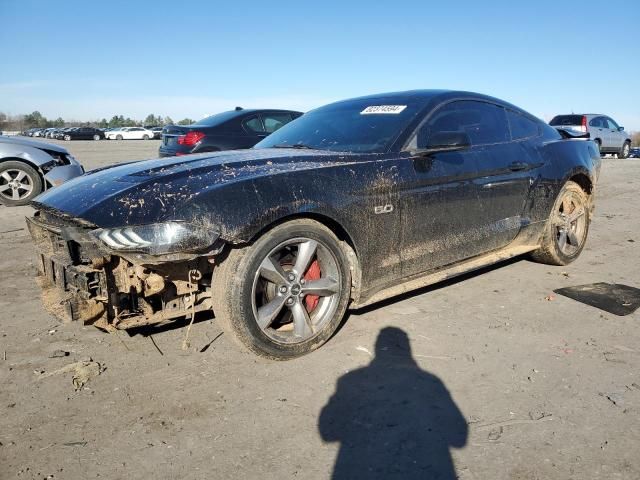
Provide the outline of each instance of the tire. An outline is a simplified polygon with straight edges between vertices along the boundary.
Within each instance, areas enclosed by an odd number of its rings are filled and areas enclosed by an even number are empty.
[[[15,206],[28,204],[31,200],[42,192],[43,188],[43,182],[38,172],[32,166],[20,161],[8,161],[0,163],[0,203],[9,206]]]
[[[123,139],[122,135],[117,135],[116,138],[116,140],[123,140]]]
[[[71,136],[69,135],[64,135],[64,137],[63,137],[65,141],[69,141],[71,140]]]
[[[282,224],[268,231],[247,247],[232,249],[214,270],[212,286],[214,315],[234,338],[254,353],[275,360],[287,360],[307,354],[324,344],[334,333],[341,323],[350,298],[351,278],[347,256],[339,240],[323,225],[308,219],[299,219]],[[309,293],[308,288],[324,288],[315,295]]]
[[[142,139],[145,140],[149,140],[149,136],[146,134],[144,135],[143,135]]]
[[[630,147],[630,142],[626,141],[618,154],[618,158],[621,159],[625,159],[629,157]]]
[[[545,226],[540,248],[531,254],[533,259],[542,263],[561,266],[566,265],[577,259],[583,249],[587,239],[590,222],[591,204],[589,195],[576,183],[569,180],[563,187],[558,195],[549,218]],[[569,213],[565,214],[566,209]]]
[[[99,141],[101,139],[100,135],[97,134],[93,136],[93,140],[95,141]]]

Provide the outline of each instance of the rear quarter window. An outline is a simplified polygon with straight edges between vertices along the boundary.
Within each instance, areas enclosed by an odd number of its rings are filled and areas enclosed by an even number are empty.
[[[523,139],[538,136],[540,133],[540,129],[538,123],[518,113],[508,110],[507,111],[507,116],[509,123],[511,132],[511,136],[513,140]]]

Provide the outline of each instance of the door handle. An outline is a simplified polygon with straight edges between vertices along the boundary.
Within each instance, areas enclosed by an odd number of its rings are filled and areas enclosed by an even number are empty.
[[[519,171],[526,170],[529,168],[529,164],[524,162],[513,162],[508,166],[509,170],[514,171]]]

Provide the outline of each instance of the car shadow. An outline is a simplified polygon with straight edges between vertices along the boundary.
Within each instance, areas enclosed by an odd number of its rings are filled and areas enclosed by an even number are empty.
[[[190,315],[186,317],[181,317],[167,321],[167,323],[152,325],[148,325],[132,328],[126,330],[127,334],[131,337],[138,335],[145,337],[188,327],[188,326],[191,321]],[[203,311],[195,313],[194,324],[209,321],[214,319],[213,311]]]
[[[318,426],[322,439],[326,442],[340,442],[340,447],[332,475],[333,480],[350,479],[457,479],[449,448],[461,448],[466,444],[468,433],[467,422],[440,379],[419,367],[412,356],[407,333],[395,327],[387,327],[380,331],[376,343],[375,356],[369,365],[345,374],[338,380],[335,393],[321,411]]]

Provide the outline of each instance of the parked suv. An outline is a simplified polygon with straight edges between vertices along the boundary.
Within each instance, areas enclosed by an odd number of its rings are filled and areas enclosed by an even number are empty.
[[[631,136],[611,118],[605,115],[599,114],[571,114],[567,115],[557,115],[551,120],[550,125],[558,129],[570,130],[576,132],[589,133],[591,138],[598,146],[602,154],[610,153],[617,154],[619,158],[628,158],[631,145]]]
[[[253,110],[237,107],[232,111],[227,111],[208,117],[188,126],[170,125],[163,128],[161,145],[158,152],[161,157],[182,155],[196,153],[250,148],[263,139],[286,124],[302,115],[302,112],[283,110]]]

